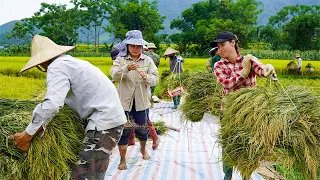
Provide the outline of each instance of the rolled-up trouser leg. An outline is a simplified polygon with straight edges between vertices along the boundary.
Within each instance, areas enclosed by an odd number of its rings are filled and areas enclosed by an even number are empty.
[[[118,143],[122,133],[123,129],[123,125],[110,129],[101,131],[89,130],[86,134],[83,146],[83,150],[79,152],[79,160],[77,164],[72,170],[72,175],[73,179],[78,180],[86,180],[84,179],[93,180],[100,180],[104,179],[105,174],[109,164],[111,154],[113,150]]]

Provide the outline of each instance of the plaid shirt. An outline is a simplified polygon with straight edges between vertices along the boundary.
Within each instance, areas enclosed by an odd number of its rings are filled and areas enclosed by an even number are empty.
[[[235,63],[230,63],[227,59],[223,58],[219,61],[215,63],[214,67],[214,71],[217,79],[222,85],[224,88],[223,92],[225,95],[237,89],[239,89],[243,87],[255,87],[256,85],[256,75],[261,76],[263,76],[263,69],[264,65],[255,57],[253,55],[251,59],[252,61],[252,69],[247,78],[242,77],[240,73],[243,68],[242,64],[243,58],[239,53]]]

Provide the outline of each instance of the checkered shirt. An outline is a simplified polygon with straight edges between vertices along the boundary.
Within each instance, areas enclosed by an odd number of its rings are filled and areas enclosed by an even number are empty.
[[[224,87],[223,92],[225,95],[235,90],[239,89],[243,87],[255,87],[256,85],[256,76],[264,76],[263,73],[263,68],[264,66],[256,57],[252,56],[251,61],[252,59],[251,64],[252,66],[251,71],[246,79],[240,74],[240,72],[243,68],[242,64],[243,58],[239,53],[235,63],[230,63],[227,59],[223,58],[219,61],[215,63],[214,67],[214,71],[217,79],[222,85]]]

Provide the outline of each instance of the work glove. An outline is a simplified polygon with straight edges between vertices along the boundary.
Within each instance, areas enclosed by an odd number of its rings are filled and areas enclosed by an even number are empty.
[[[263,72],[265,77],[269,76],[272,78],[270,79],[277,80],[277,75],[274,68],[271,64],[266,64],[264,67],[263,71],[265,72]]]
[[[249,55],[244,56],[244,58],[242,62],[243,69],[242,69],[240,73],[242,77],[247,78],[251,70],[251,60],[252,56],[251,54],[247,54]]]

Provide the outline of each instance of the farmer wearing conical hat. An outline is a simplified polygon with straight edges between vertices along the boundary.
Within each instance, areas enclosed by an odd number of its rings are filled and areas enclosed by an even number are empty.
[[[231,92],[240,88],[252,87],[256,87],[256,76],[266,77],[269,76],[275,80],[277,75],[276,75],[274,67],[270,64],[265,65],[261,62],[255,57],[251,55],[243,56],[239,53],[238,40],[237,36],[230,32],[221,32],[217,35],[216,39],[211,42],[210,45],[213,48],[218,47],[218,52],[222,59],[214,64],[214,72],[216,76],[218,82],[221,83],[224,88],[223,92],[226,95]],[[223,162],[223,170],[225,174],[224,180],[232,180],[232,167],[230,167]],[[222,102],[222,111],[224,111],[223,106],[223,99]]]
[[[77,112],[82,119],[86,119],[88,123],[84,133],[86,133],[84,142],[83,149],[79,154],[79,160],[76,166],[72,170],[72,178],[78,180],[90,179],[88,180],[103,179],[108,166],[111,153],[117,144],[123,131],[123,125],[127,121],[116,89],[107,76],[96,67],[86,61],[74,58],[69,55],[64,55],[64,53],[72,50],[75,46],[61,46],[56,44],[48,38],[40,35],[35,35],[32,40],[31,47],[31,58],[21,71],[25,71],[35,67],[47,73],[46,86],[47,84],[47,92],[43,102],[36,106],[33,112],[31,121],[24,131],[8,137],[14,140],[14,144],[23,151],[28,151],[32,138],[37,134],[41,135],[45,132],[46,126],[50,121],[58,112],[60,108],[66,104],[71,108]]]
[[[110,73],[113,79],[119,83],[118,89],[121,102],[127,116],[133,118],[136,124],[141,126],[150,124],[149,115],[149,109],[151,106],[150,99],[151,95],[150,90],[150,86],[155,86],[158,82],[158,70],[152,59],[142,53],[143,47],[147,42],[143,39],[141,31],[137,30],[131,30],[126,33],[126,38],[116,46],[120,51],[119,56],[114,61]],[[129,141],[130,134],[133,129],[125,129],[118,144],[121,158],[117,169],[123,170],[127,169],[126,157],[126,153]],[[146,144],[148,137],[148,129],[135,129],[134,131],[140,142],[140,150],[143,159],[148,160],[150,157],[146,149]],[[159,140],[153,127],[149,129],[151,137],[155,137],[154,143],[158,144]]]
[[[170,69],[171,73],[175,73],[180,74],[183,72],[183,64],[184,60],[181,56],[177,56],[176,54],[178,51],[170,47],[168,47],[164,53],[165,59],[168,57],[170,58]],[[173,109],[177,109],[180,103],[181,96],[179,95],[172,97],[174,106],[173,105]]]
[[[296,59],[298,63],[298,67],[297,71],[300,76],[302,74],[300,70],[301,70],[302,66],[302,57],[301,59],[300,54],[296,54]]]

